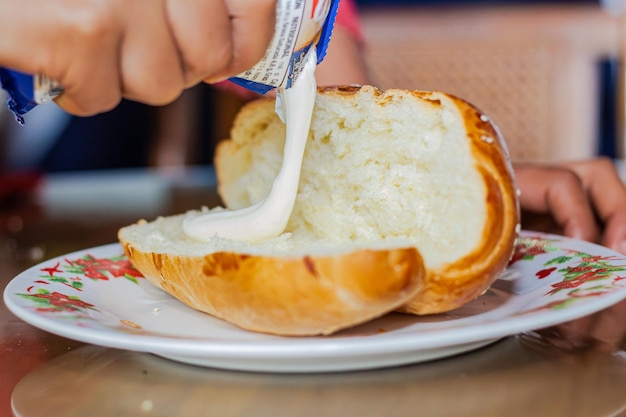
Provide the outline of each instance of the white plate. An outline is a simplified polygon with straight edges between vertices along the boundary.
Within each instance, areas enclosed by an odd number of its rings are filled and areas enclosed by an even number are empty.
[[[150,284],[131,267],[118,243],[80,251],[50,260],[29,269],[14,278],[5,289],[4,301],[11,311],[26,322],[57,335],[104,346],[152,353],[175,360],[198,365],[240,370],[278,372],[324,372],[376,368],[425,361],[472,350],[513,334],[555,325],[602,310],[626,298],[626,257],[604,247],[555,235],[523,232],[518,242],[515,256],[509,268],[483,296],[459,309],[445,314],[423,317],[399,314],[391,314],[361,326],[326,337],[278,337],[246,331],[188,307]]]

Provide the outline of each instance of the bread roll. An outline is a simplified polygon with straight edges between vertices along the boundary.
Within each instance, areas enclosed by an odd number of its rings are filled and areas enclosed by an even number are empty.
[[[371,86],[319,88],[295,206],[284,234],[276,238],[254,243],[218,238],[203,243],[191,240],[181,231],[182,215],[138,223],[121,229],[118,236],[130,260],[151,282],[195,308],[250,330],[285,335],[329,334],[396,310],[418,314],[438,313],[459,307],[483,293],[507,266],[518,228],[519,212],[515,181],[506,147],[495,125],[475,108],[461,99],[439,92],[392,90],[381,92]],[[227,208],[236,209],[254,204],[266,196],[281,165],[285,131],[271,99],[261,99],[245,106],[235,120],[230,139],[219,143],[215,158],[219,193]]]

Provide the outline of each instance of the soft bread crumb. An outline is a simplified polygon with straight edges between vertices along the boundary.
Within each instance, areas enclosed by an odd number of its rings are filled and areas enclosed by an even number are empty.
[[[294,236],[291,232],[286,232],[275,238],[253,243],[242,241],[227,239],[216,236],[205,242],[200,242],[185,235],[182,229],[182,222],[186,216],[203,213],[200,211],[191,211],[187,213],[174,216],[160,217],[149,223],[141,222],[121,228],[119,234],[120,239],[132,242],[139,251],[190,256],[200,256],[218,252],[231,252],[270,256],[293,257],[300,257],[307,254],[324,255],[331,255],[351,252],[360,248],[381,249],[414,246],[408,239],[388,239],[374,242],[341,240],[333,241],[326,241],[315,239],[311,235],[301,234]]]
[[[383,239],[410,239],[413,245],[419,247],[427,266],[438,266],[455,260],[470,251],[482,235],[486,212],[486,188],[473,163],[462,115],[448,96],[438,93],[418,95],[398,90],[390,90],[381,94],[371,87],[365,87],[353,95],[332,94],[318,95],[309,139],[302,168],[302,175],[295,207],[287,227],[293,247],[320,241],[337,244],[347,242],[371,242]],[[237,209],[256,203],[266,196],[280,167],[285,134],[284,126],[275,114],[271,102],[261,102],[240,117],[233,130],[231,142],[223,144],[218,159],[221,196],[230,208]]]

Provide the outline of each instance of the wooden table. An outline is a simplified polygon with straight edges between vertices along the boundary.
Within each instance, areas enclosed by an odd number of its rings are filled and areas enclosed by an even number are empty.
[[[535,334],[510,337],[476,351],[437,361],[379,370],[322,374],[270,374],[227,371],[181,364],[149,354],[112,349],[76,342],[41,331],[21,321],[0,304],[0,416],[11,416],[11,401],[18,416],[72,417],[77,416],[243,416],[468,416],[626,416],[626,354],[623,346],[609,348],[603,343],[572,351],[561,349]],[[211,171],[201,169],[190,173],[163,174],[135,171],[88,176],[55,176],[44,181],[36,194],[5,201],[0,216],[0,289],[4,287],[17,273],[48,258],[93,246],[114,242],[117,228],[136,220],[217,203]],[[626,309],[622,302],[619,307],[622,323],[626,322]],[[618,326],[619,335],[611,335],[621,340],[625,326]]]

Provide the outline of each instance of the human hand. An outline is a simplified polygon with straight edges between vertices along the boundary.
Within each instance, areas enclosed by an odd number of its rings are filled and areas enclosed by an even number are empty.
[[[626,190],[612,161],[603,157],[580,162],[557,165],[515,165],[516,175],[521,192],[520,203],[522,210],[522,226],[528,229],[558,233],[598,243],[626,254]],[[549,343],[562,349],[571,350],[590,348],[611,352],[626,348],[626,299],[603,311],[553,327],[535,332]]]
[[[605,158],[593,158],[585,161],[552,165],[515,164],[516,176],[521,193],[520,200],[522,211],[522,228],[557,233],[576,238],[598,243],[626,254],[626,189],[612,161]]]
[[[45,75],[59,82],[64,88],[64,92],[56,101],[64,110],[77,115],[88,115],[108,110],[114,107],[124,98],[153,105],[161,105],[171,102],[186,88],[205,80],[209,81],[223,79],[249,69],[261,59],[274,32],[275,12],[275,0],[192,0],[188,1],[170,0],[143,1],[139,0],[3,0],[0,4],[0,65],[28,73]]]

